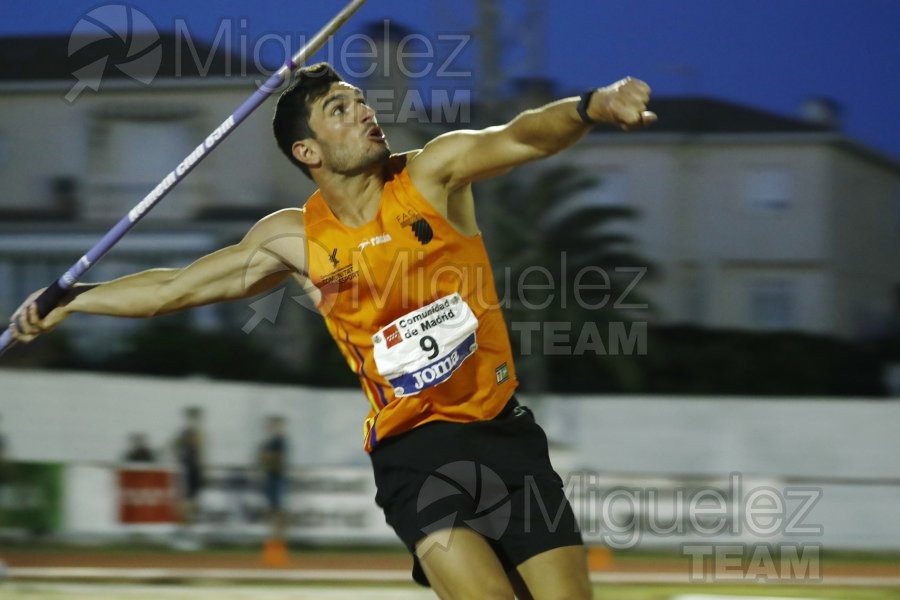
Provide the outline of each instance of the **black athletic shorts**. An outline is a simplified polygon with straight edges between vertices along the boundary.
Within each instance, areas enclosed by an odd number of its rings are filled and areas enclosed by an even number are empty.
[[[387,521],[414,556],[413,579],[423,585],[429,585],[415,553],[416,543],[432,532],[449,528],[464,527],[481,534],[493,548],[505,569],[510,570],[533,556],[554,548],[582,544],[582,538],[572,510],[564,494],[562,480],[550,464],[546,434],[536,423],[532,412],[513,397],[501,413],[493,420],[468,423],[432,422],[400,435],[383,440],[370,454],[377,488],[376,502],[384,511]]]

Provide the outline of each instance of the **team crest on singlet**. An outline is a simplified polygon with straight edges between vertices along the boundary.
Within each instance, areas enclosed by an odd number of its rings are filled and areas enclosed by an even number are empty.
[[[407,210],[396,217],[398,224],[404,228],[409,227],[416,238],[422,245],[426,245],[434,238],[434,233],[430,224],[420,213],[415,210]]]
[[[423,218],[420,218],[412,223],[411,226],[412,230],[416,237],[422,245],[427,245],[433,238],[433,231],[428,221]]]
[[[405,227],[410,226],[414,222],[419,220],[423,218],[421,214],[417,211],[413,209],[410,209],[403,212],[395,217],[397,222],[401,227]]]

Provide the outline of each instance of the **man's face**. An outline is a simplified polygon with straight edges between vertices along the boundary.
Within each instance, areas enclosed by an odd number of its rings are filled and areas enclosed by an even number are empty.
[[[328,92],[314,102],[311,107],[309,123],[316,136],[314,141],[319,151],[319,157],[324,167],[331,171],[342,174],[351,174],[363,172],[373,166],[382,164],[390,155],[390,150],[384,134],[378,125],[373,109],[367,105],[360,89],[343,82],[337,82],[331,86]]]

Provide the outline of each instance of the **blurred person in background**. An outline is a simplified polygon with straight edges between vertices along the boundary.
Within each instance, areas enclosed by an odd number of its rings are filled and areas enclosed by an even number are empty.
[[[9,461],[8,450],[8,442],[2,431],[2,415],[0,415],[0,527],[4,527],[8,525],[6,522],[5,508],[5,486],[12,481],[11,465]],[[0,560],[0,569],[3,569],[5,566],[2,560]]]
[[[2,428],[2,415],[0,415],[0,485],[9,480],[11,476],[10,472],[11,470],[9,445],[7,437],[4,434]]]
[[[196,545],[196,540],[191,541],[186,538],[190,528],[196,522],[198,515],[198,500],[204,484],[204,438],[202,430],[202,410],[198,407],[188,407],[184,412],[185,425],[174,440],[173,446],[176,458],[180,468],[181,476],[181,518],[183,526],[182,539],[179,545],[187,549]]]
[[[0,427],[0,527],[7,526],[4,506],[5,502],[3,498],[5,494],[4,489],[8,480],[10,479],[7,455],[7,441]],[[4,578],[6,571],[6,564],[0,556],[0,582]],[[0,426],[2,426],[2,415],[0,415]]]
[[[286,484],[288,445],[284,431],[285,419],[281,416],[270,416],[266,422],[266,438],[260,446],[258,456],[258,463],[263,476],[263,491],[267,502],[269,523],[271,528],[271,534],[265,545],[264,552],[264,562],[271,566],[284,566],[286,559],[285,531],[286,525],[286,516],[283,506]]]
[[[156,457],[154,451],[148,446],[146,435],[141,433],[132,433],[129,437],[129,446],[123,457],[123,461],[132,463],[139,462],[144,462],[151,463],[156,461]]]
[[[6,458],[6,438],[2,432],[2,428],[0,428],[0,465]],[[2,415],[0,415],[0,427],[2,427]]]
[[[7,479],[9,467],[8,462],[8,443],[6,438],[2,431],[2,415],[0,415],[0,486],[2,486]]]

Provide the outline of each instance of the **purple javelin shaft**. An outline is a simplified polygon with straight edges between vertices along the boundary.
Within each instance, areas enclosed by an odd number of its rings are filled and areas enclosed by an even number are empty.
[[[45,316],[61,303],[66,294],[89,269],[105,255],[159,202],[240,124],[261,104],[281,86],[291,73],[303,65],[367,0],[351,0],[344,8],[244,102],[151,191],[55,282],[44,291],[36,300],[39,316]],[[14,344],[11,328],[7,328],[0,336],[0,355]]]

